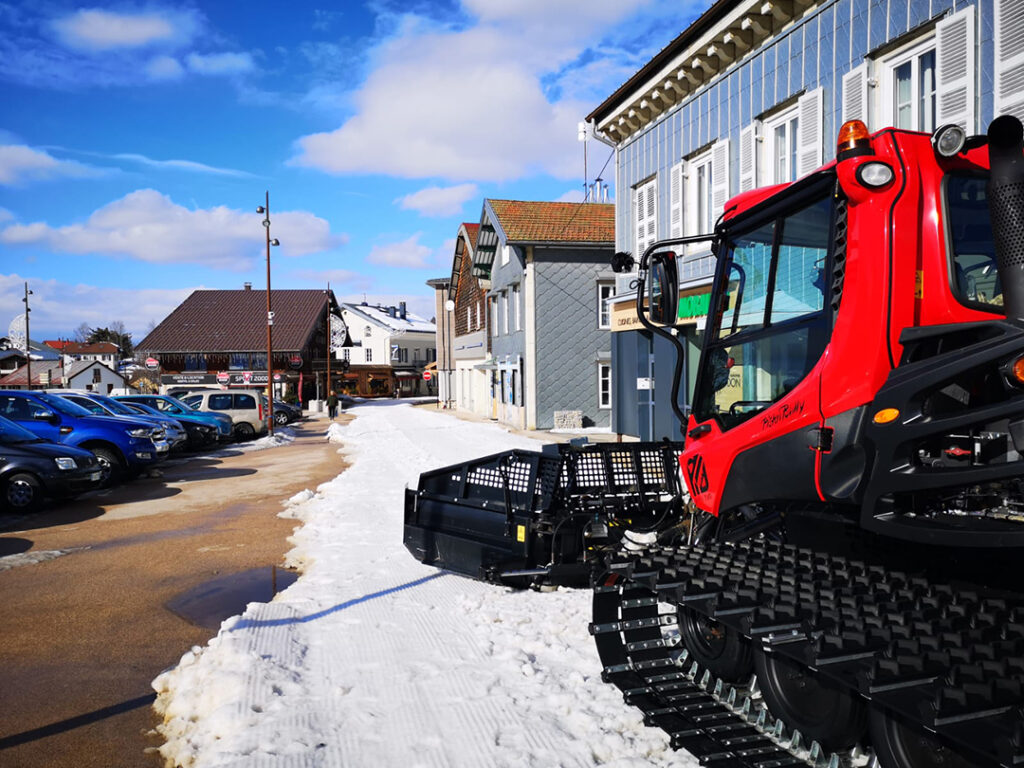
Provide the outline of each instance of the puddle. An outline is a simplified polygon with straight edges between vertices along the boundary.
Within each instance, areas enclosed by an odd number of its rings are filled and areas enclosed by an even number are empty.
[[[192,624],[215,631],[225,619],[242,613],[249,602],[269,602],[275,594],[294,583],[299,573],[271,566],[216,577],[181,594],[166,603],[166,608]]]

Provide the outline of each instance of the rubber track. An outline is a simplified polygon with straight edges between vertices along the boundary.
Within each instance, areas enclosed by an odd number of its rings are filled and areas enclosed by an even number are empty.
[[[608,561],[608,572],[594,588],[594,619],[591,627],[604,668],[603,679],[620,687],[627,701],[643,710],[647,724],[665,729],[674,748],[684,748],[709,765],[757,768],[797,765],[850,765],[849,759],[810,753],[781,739],[781,723],[774,729],[722,697],[723,687],[681,664],[675,608],[685,606],[739,631],[766,650],[790,658],[942,738],[981,766],[1024,766],[1024,600],[1020,595],[960,588],[857,561],[765,541],[651,550],[641,556],[622,554]]]

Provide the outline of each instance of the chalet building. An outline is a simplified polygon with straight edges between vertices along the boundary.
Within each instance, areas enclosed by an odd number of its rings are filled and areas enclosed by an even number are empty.
[[[614,291],[614,275],[609,267],[614,245],[614,206],[600,203],[581,204],[485,199],[475,240],[469,227],[460,228],[450,292],[455,302],[455,339],[452,352],[456,367],[455,391],[458,408],[484,414],[510,426],[528,429],[609,427],[611,398],[609,329],[602,308]]]
[[[266,387],[267,383],[267,320],[266,293],[246,287],[242,290],[196,290],[137,345],[136,358],[159,370],[161,391],[178,386]],[[327,331],[328,314],[342,316],[333,292],[321,289],[295,290],[271,290],[272,324],[272,368],[276,395],[298,394],[302,401],[326,397]]]
[[[339,357],[349,363],[349,370],[341,375],[339,385],[342,392],[366,397],[423,395],[435,393],[432,382],[425,382],[422,377],[425,366],[436,360],[436,325],[408,311],[405,301],[396,306],[372,305],[364,303],[342,303],[341,314],[348,328],[350,345],[339,351]]]
[[[833,156],[837,132],[845,120],[863,119],[873,132],[887,126],[930,132],[943,124],[958,123],[971,134],[984,132],[995,115],[1011,113],[1024,118],[1024,2],[1016,0],[727,0],[715,4],[587,116],[593,136],[615,149],[616,249],[639,255],[656,240],[711,232],[729,197],[754,188],[793,181],[815,170]],[[626,295],[633,274],[620,278],[618,299],[612,302],[613,429],[648,439],[682,436],[669,405],[673,357],[670,346],[640,327]],[[684,333],[690,353],[686,363],[687,398],[692,389],[695,364],[702,337],[702,318],[714,263],[705,245],[687,246],[681,266],[682,300],[692,311]]]
[[[69,366],[76,361],[97,361],[102,363],[113,370],[117,370],[120,359],[120,351],[118,346],[111,342],[82,343],[72,341],[48,340],[43,343],[56,350],[63,355],[65,364]]]

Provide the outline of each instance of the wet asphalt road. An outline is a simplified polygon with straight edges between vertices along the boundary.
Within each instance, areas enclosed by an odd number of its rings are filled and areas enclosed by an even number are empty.
[[[290,445],[246,453],[227,448],[215,455],[173,458],[162,464],[163,478],[146,478],[66,504],[50,504],[31,518],[0,518],[0,766],[7,768],[159,768],[151,680],[194,645],[202,645],[215,634],[221,620],[242,611],[247,601],[270,599],[274,580],[280,590],[296,577],[279,570],[295,521],[277,518],[283,500],[336,476],[345,467],[336,446],[325,442],[326,419],[293,426],[297,439]]]

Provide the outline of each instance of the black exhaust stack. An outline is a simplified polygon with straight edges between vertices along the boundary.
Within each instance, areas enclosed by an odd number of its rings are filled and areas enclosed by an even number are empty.
[[[990,179],[987,186],[990,216],[1006,315],[1011,319],[1024,319],[1024,125],[1014,116],[1000,116],[991,123],[988,130],[988,140],[990,164]]]

